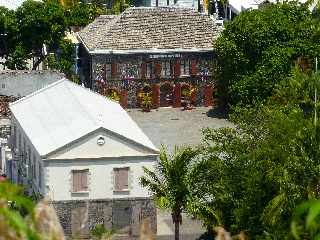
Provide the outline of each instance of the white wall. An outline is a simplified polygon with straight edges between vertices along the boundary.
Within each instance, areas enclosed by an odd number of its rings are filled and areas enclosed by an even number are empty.
[[[54,200],[92,199],[115,198],[142,197],[148,197],[147,191],[140,186],[139,179],[143,174],[142,165],[152,169],[155,163],[157,156],[154,152],[109,132],[102,129],[73,143],[69,146],[65,147],[44,160],[41,157],[13,115],[12,122],[12,134],[15,140],[13,144],[19,152],[30,156],[35,168],[35,175],[30,171],[31,165],[27,158],[25,162],[29,166],[28,177],[23,179],[23,183],[35,191]],[[125,193],[113,192],[113,168],[130,167],[129,180],[130,191]],[[89,169],[89,191],[86,193],[72,193],[72,180],[71,171],[78,169]],[[105,138],[105,144],[101,146],[97,144],[97,139],[102,136]],[[16,179],[18,161],[14,163],[13,178]],[[26,168],[25,164],[21,165]]]
[[[148,193],[139,183],[139,179],[143,174],[142,166],[145,166],[150,169],[153,169],[156,158],[154,155],[149,157],[131,158],[115,158],[95,160],[94,159],[84,160],[77,159],[73,160],[44,160],[45,168],[45,176],[47,185],[46,188],[46,196],[56,201],[61,200],[92,199],[119,198],[138,197],[149,197]],[[85,193],[72,193],[72,176],[71,170],[89,169],[89,177],[88,181],[89,191]],[[128,167],[130,168],[129,179],[129,191],[127,192],[121,193],[114,191],[113,168]]]
[[[65,159],[88,158],[92,159],[97,158],[111,157],[134,156],[144,156],[152,154],[153,152],[126,139],[116,135],[103,129],[99,129],[99,130],[75,142],[69,146],[64,146],[61,150],[49,155],[48,158],[53,159]],[[105,144],[99,145],[96,143],[101,136],[105,140]]]

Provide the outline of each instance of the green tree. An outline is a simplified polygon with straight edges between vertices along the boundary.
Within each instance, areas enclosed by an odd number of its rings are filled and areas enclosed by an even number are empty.
[[[74,70],[73,70],[75,62],[75,48],[73,44],[68,40],[63,39],[59,42],[59,46],[55,53],[56,54],[51,54],[47,59],[48,67],[51,69],[55,69],[66,74],[67,77],[71,77],[72,73],[73,74]]]
[[[0,7],[0,56],[4,56],[13,51],[17,42],[18,28],[18,22],[16,21],[15,12],[11,10],[7,9],[3,7]]]
[[[316,15],[311,13],[306,5],[301,5],[293,1],[285,3],[269,4],[258,10],[244,11],[231,22],[226,24],[226,28],[213,46],[217,57],[217,70],[216,74],[220,99],[221,98],[223,104],[252,104],[265,101],[271,94],[276,84],[281,80],[288,76],[295,61],[298,57],[306,57],[312,59],[320,53],[319,36],[319,24],[315,23],[317,18]]]
[[[208,129],[204,131],[205,144],[202,153],[207,164],[203,168],[202,174],[205,174],[201,186],[206,194],[198,194],[197,202],[204,202],[212,214],[201,216],[206,221],[213,224],[220,224],[233,233],[237,233],[243,230],[247,231],[252,239],[267,239],[267,235],[273,239],[287,239],[289,231],[291,215],[296,206],[303,201],[320,197],[318,189],[320,185],[319,170],[320,150],[319,146],[320,138],[320,125],[315,126],[311,117],[306,117],[304,112],[300,108],[271,105],[247,109],[241,108],[235,109],[231,118],[238,128],[225,128],[216,130]]]
[[[303,239],[310,239],[319,240],[320,238],[320,201],[318,200],[310,200],[303,203],[296,208],[293,215],[293,219],[291,223],[291,233],[294,238],[294,239],[298,240]]]
[[[312,72],[306,73],[302,72],[298,69],[294,67],[290,75],[279,82],[275,87],[272,97],[268,100],[270,103],[274,103],[279,104],[285,106],[298,106],[306,112],[310,112],[314,111],[315,105],[314,93],[315,89],[320,89],[320,74]],[[319,106],[319,105],[315,107],[319,110]]]
[[[163,209],[171,210],[172,219],[175,226],[175,239],[179,240],[179,226],[182,222],[182,213],[186,208],[190,194],[192,185],[191,182],[190,167],[197,153],[197,152],[190,148],[182,148],[178,149],[176,147],[172,156],[168,155],[165,149],[162,149],[160,153],[160,157],[156,171],[152,171],[144,167],[145,176],[141,177],[140,181],[143,186],[150,190],[153,195],[153,198],[157,206]]]
[[[36,69],[41,62],[46,58],[46,54],[43,52],[43,48],[44,44],[48,47],[47,51],[54,51],[58,48],[60,40],[65,36],[65,32],[67,28],[67,25],[64,14],[64,11],[62,7],[58,2],[54,1],[47,0],[42,2],[38,1],[27,0],[17,9],[16,14],[17,20],[19,23],[19,40],[23,46],[24,49],[33,56],[38,57],[38,61],[33,65],[33,69]]]
[[[69,8],[66,8],[65,13],[67,23],[69,27],[72,26],[85,26],[92,22],[97,16],[108,13],[107,12],[107,11],[104,7],[94,4],[85,4],[80,2]]]
[[[6,66],[10,69],[12,69],[23,70],[27,68],[27,60],[30,56],[21,43],[20,43],[16,45],[14,49],[6,58],[5,66]]]

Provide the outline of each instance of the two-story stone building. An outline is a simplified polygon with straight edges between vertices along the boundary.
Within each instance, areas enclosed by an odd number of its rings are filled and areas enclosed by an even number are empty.
[[[195,104],[211,103],[212,97],[212,87],[207,89],[209,93],[209,102],[204,102],[204,93],[211,77],[211,68],[214,57],[212,45],[222,29],[210,18],[192,9],[172,7],[139,7],[128,9],[118,16],[100,16],[78,34],[79,41],[82,43],[80,48],[82,81],[89,87],[96,90],[103,88],[108,90],[113,89],[119,93],[123,106],[136,107],[139,103],[137,93],[143,91],[152,91],[154,107],[172,104],[176,107],[180,106],[184,91],[192,86],[196,87],[197,93],[193,98]]]
[[[66,79],[62,79],[9,105],[12,113],[12,129],[11,140],[13,152],[12,177],[12,181],[25,185],[30,194],[51,199],[66,235],[72,235],[77,238],[82,237],[88,237],[89,231],[98,224],[102,224],[109,229],[116,229],[118,234],[124,234],[131,237],[138,237],[141,223],[148,218],[152,229],[156,233],[156,210],[148,191],[139,184],[139,178],[144,174],[143,166],[153,170],[159,151],[119,104],[74,83]]]

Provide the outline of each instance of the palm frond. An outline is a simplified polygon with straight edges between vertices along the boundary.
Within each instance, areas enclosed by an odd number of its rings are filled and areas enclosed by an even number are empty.
[[[281,193],[272,199],[268,204],[263,213],[262,218],[263,222],[264,222],[269,225],[276,225],[282,213],[282,209],[284,209],[284,204],[286,204],[285,197],[286,199],[286,195],[285,193]]]
[[[185,148],[179,148],[175,147],[173,154],[169,155],[166,149],[162,146],[159,157],[157,168],[153,171],[147,168],[143,168],[144,172],[144,176],[140,178],[140,182],[143,187],[147,188],[151,192],[155,202],[158,206],[158,207],[170,209],[171,211],[182,210],[186,205],[187,199],[190,194],[189,177],[188,175],[190,171],[190,165],[197,154],[197,151],[189,147]]]

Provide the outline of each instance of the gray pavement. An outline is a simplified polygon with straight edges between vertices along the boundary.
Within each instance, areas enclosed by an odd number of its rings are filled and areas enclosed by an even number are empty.
[[[158,209],[157,212],[157,239],[166,240],[174,239],[174,224],[173,224],[170,212],[166,212]],[[202,226],[201,222],[197,220],[195,220],[188,218],[184,213],[182,223],[180,226],[180,231],[181,239],[187,239],[194,240],[198,238],[199,236],[205,232],[205,230]]]
[[[143,112],[139,109],[129,109],[128,113],[136,122],[144,132],[157,147],[160,148],[161,144],[165,145],[170,152],[175,146],[195,146],[201,143],[202,137],[201,130],[207,127],[218,128],[228,126],[233,126],[230,122],[226,120],[223,113],[217,112],[208,107],[198,107],[192,110],[184,111],[179,108],[161,108],[154,110],[151,112]]]
[[[225,114],[211,108],[199,107],[189,111],[183,111],[179,108],[160,108],[147,113],[143,112],[139,109],[131,109],[127,110],[129,114],[136,122],[144,132],[159,149],[163,143],[171,153],[175,146],[196,146],[200,144],[202,139],[202,135],[201,130],[206,127],[217,128],[228,126],[229,127],[233,126],[226,118]],[[157,215],[157,240],[169,240],[174,239],[174,225],[172,224],[171,213],[158,210]],[[206,231],[202,226],[201,222],[196,220],[191,219],[184,215],[180,230],[181,240],[195,240]]]

